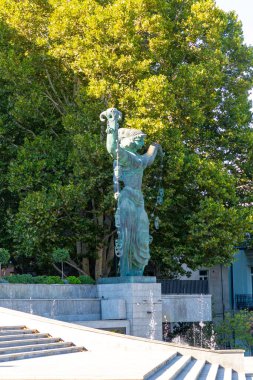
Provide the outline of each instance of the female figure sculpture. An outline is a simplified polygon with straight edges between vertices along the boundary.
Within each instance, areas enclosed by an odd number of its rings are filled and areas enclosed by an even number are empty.
[[[118,121],[121,120],[121,114],[116,108],[111,108],[101,114],[99,119],[103,120],[107,119],[107,149],[109,153],[114,159],[114,181],[115,197],[118,201],[117,210],[115,216],[115,222],[118,232],[118,240],[116,241],[115,252],[120,258],[120,276],[141,276],[150,258],[149,249],[149,222],[147,214],[144,208],[144,200],[141,190],[143,174],[144,169],[152,164],[161,146],[156,143],[152,143],[145,154],[139,154],[138,150],[143,147],[144,143],[145,134],[138,129],[118,128]],[[120,191],[120,183],[123,183],[124,187]]]

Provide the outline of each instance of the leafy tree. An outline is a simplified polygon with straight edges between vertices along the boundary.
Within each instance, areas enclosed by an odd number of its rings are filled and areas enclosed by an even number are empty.
[[[61,272],[62,280],[64,277],[64,262],[68,261],[70,258],[69,251],[63,248],[57,248],[53,250],[52,257],[54,262],[57,263],[61,262]]]
[[[2,274],[2,264],[7,264],[10,258],[10,254],[8,250],[4,248],[0,248],[0,277]]]
[[[216,7],[213,0],[114,0],[110,1],[82,0],[27,0],[20,2],[13,0],[2,0],[0,6],[0,50],[1,80],[0,139],[2,153],[0,161],[1,179],[2,218],[0,232],[1,244],[13,246],[15,263],[22,269],[31,264],[40,272],[44,271],[52,261],[52,249],[57,246],[65,246],[70,252],[72,265],[79,270],[96,277],[109,274],[112,266],[114,235],[112,183],[112,164],[105,149],[105,132],[98,119],[99,112],[113,105],[123,111],[125,127],[139,127],[148,134],[148,141],[159,140],[164,148],[163,186],[165,190],[165,203],[154,210],[161,220],[160,229],[155,231],[151,217],[151,232],[154,238],[151,248],[152,261],[149,270],[159,275],[176,273],[181,270],[181,262],[192,268],[230,262],[233,256],[234,247],[252,227],[252,210],[249,206],[252,201],[252,138],[250,103],[247,96],[252,84],[253,51],[243,43],[242,26],[233,12],[226,13]],[[157,193],[154,176],[160,170],[158,165],[147,172],[144,185],[147,211],[152,214]]]
[[[241,310],[234,314],[226,313],[224,321],[220,322],[215,328],[216,332],[216,337],[219,347],[224,348],[228,348],[234,349],[239,348],[247,350],[251,349],[253,345],[252,327],[253,325],[253,312],[246,310]]]

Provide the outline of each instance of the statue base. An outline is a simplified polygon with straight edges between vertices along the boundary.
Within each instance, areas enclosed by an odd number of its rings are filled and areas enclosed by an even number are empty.
[[[156,277],[134,276],[120,276],[122,277],[102,278],[97,281],[98,297],[103,300],[102,309],[102,320],[118,318],[129,320],[130,330],[130,335],[151,339],[162,340],[162,311],[161,288],[161,284],[156,282]]]
[[[150,276],[121,276],[117,277],[113,277],[101,278],[97,280],[97,284],[114,284],[133,283],[156,283],[156,277]]]

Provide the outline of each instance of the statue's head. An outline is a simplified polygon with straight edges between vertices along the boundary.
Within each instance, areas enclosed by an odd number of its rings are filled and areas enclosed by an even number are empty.
[[[121,147],[123,148],[127,148],[130,150],[138,151],[137,150],[143,147],[144,143],[144,139],[147,135],[140,130],[125,128],[120,128],[118,131],[119,142]]]

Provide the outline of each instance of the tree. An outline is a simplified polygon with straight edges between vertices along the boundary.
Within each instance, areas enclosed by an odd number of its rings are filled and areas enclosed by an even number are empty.
[[[4,248],[0,248],[0,278],[2,274],[2,264],[7,264],[10,258],[10,255],[8,250]]]
[[[234,349],[239,348],[247,350],[251,350],[253,343],[252,329],[253,323],[253,315],[252,311],[245,310],[241,310],[233,315],[229,313],[226,313],[224,321],[218,323],[216,327],[215,326],[217,343],[221,348],[228,348]]]
[[[191,268],[230,262],[233,258],[234,247],[252,227],[252,209],[246,206],[252,203],[252,174],[251,153],[253,144],[250,105],[247,94],[252,85],[253,49],[244,45],[241,25],[233,12],[226,13],[216,7],[212,0],[115,0],[111,1],[81,0],[27,0],[20,2],[3,0],[0,5],[1,34],[0,59],[3,97],[7,99],[2,108],[3,139],[7,151],[1,159],[4,175],[4,182],[1,187],[5,201],[3,225],[0,239],[5,239],[14,247],[16,263],[34,263],[37,271],[44,271],[51,259],[52,248],[63,245],[69,249],[73,265],[96,277],[109,274],[112,266],[115,231],[113,217],[113,201],[111,180],[112,164],[105,150],[105,133],[98,120],[99,113],[109,106],[117,106],[124,114],[124,124],[128,127],[138,127],[148,134],[148,141],[159,140],[164,148],[163,186],[165,190],[165,203],[155,207],[157,192],[155,186],[159,163],[146,174],[144,187],[148,212],[160,218],[160,230],[155,230],[151,217],[151,233],[154,238],[151,248],[152,261],[149,269],[160,275],[176,275],[184,262]]]
[[[61,272],[62,280],[64,277],[64,272],[63,268],[64,262],[68,261],[70,258],[69,251],[63,248],[57,248],[53,250],[52,257],[54,262],[57,263],[61,262]]]

